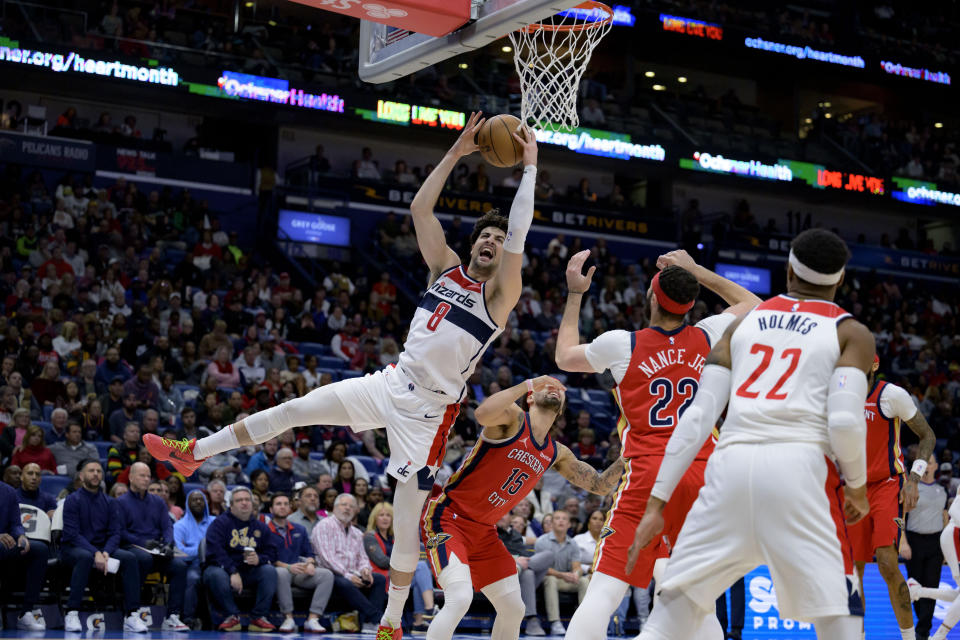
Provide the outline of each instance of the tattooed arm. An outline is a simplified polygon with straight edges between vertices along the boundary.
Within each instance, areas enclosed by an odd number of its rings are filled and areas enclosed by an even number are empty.
[[[601,495],[607,495],[616,487],[623,469],[623,462],[622,458],[611,464],[606,470],[601,473],[596,470],[587,463],[577,459],[569,448],[564,445],[557,443],[558,454],[553,467],[572,484],[593,493]]]

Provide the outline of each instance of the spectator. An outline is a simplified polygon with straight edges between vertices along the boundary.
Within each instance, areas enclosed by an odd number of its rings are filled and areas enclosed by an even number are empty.
[[[278,447],[278,441],[275,437],[260,445],[261,449],[250,458],[244,470],[247,475],[251,477],[255,470],[260,469],[268,472],[273,467]]]
[[[266,372],[260,361],[259,354],[259,346],[254,343],[246,346],[243,351],[241,357],[236,360],[234,364],[241,377],[241,385],[245,387],[251,384],[258,384],[265,379]]]
[[[199,544],[205,538],[208,527],[214,518],[210,515],[205,494],[200,490],[192,490],[187,497],[187,513],[173,525],[173,535],[176,548],[186,555],[183,559],[187,566],[183,604],[184,621],[188,624],[194,620],[196,613],[198,597],[197,586],[201,579],[202,573],[202,568],[199,557]]]
[[[211,479],[207,486],[208,510],[212,516],[218,516],[227,511],[225,502],[226,492],[226,486],[222,480],[216,479]]]
[[[65,474],[76,469],[79,462],[85,459],[99,459],[98,449],[93,444],[83,441],[83,429],[78,423],[69,423],[66,430],[65,439],[50,445],[50,450],[54,456],[57,467],[58,473]]]
[[[121,540],[121,514],[117,502],[102,492],[103,469],[97,460],[85,460],[78,468],[81,486],[67,497],[64,506],[60,556],[62,564],[71,570],[69,596],[66,604],[65,631],[78,632],[82,630],[78,611],[93,568],[105,575],[113,570],[111,560],[118,563],[123,586],[122,591],[124,613],[124,631],[144,633],[148,630],[138,612],[141,583],[136,556],[128,551],[118,548]]]
[[[356,475],[354,464],[351,460],[347,459],[342,461],[338,467],[337,472],[332,485],[335,490],[339,493],[352,493]]]
[[[361,154],[361,158],[355,161],[353,165],[353,174],[355,178],[363,180],[372,180],[377,181],[381,180],[380,170],[377,161],[373,159],[372,150],[368,147],[363,147]]]
[[[364,545],[373,571],[384,576],[384,580],[389,580],[390,570],[390,557],[394,543],[393,520],[393,509],[391,505],[381,502],[374,507],[370,514],[364,537]],[[413,632],[427,632],[427,625],[424,621],[424,614],[434,611],[434,598],[433,581],[428,564],[424,560],[419,560],[413,577],[412,588],[414,607]]]
[[[506,513],[496,525],[499,538],[513,558],[517,566],[521,588],[521,595],[525,608],[525,636],[541,636],[546,635],[537,616],[536,588],[543,580],[554,559],[550,550],[531,555],[521,533],[514,530],[510,525],[510,515]]]
[[[577,591],[579,603],[583,600],[590,579],[581,572],[580,547],[566,535],[570,527],[570,517],[566,511],[557,511],[553,513],[551,531],[538,538],[535,548],[536,552],[551,551],[554,557],[553,566],[548,569],[543,582],[544,598],[551,635],[564,635],[566,630],[559,618],[559,591]]]
[[[233,348],[231,339],[226,333],[227,326],[225,321],[216,319],[211,332],[203,336],[197,349],[200,358],[209,359],[213,357],[219,347],[226,347],[231,354]]]
[[[239,459],[230,452],[225,452],[210,457],[206,459],[197,472],[202,480],[209,481],[215,472],[222,474],[226,481],[232,484],[238,484],[246,482],[248,480],[240,464]]]
[[[323,519],[315,527],[310,537],[320,565],[331,570],[335,576],[334,590],[347,602],[349,607],[359,611],[363,634],[375,632],[386,603],[385,579],[382,575],[373,573],[364,549],[363,534],[351,524],[357,512],[357,501],[351,494],[340,494],[335,500],[333,514]]]
[[[69,415],[66,409],[58,408],[52,411],[50,416],[51,428],[45,434],[45,441],[49,446],[56,442],[64,440],[66,435],[66,431]]]
[[[208,366],[206,371],[206,375],[214,379],[217,387],[238,387],[240,384],[240,374],[238,369],[230,360],[230,350],[226,347],[219,347],[213,360]]]
[[[173,523],[168,514],[168,506],[163,498],[146,492],[151,482],[151,469],[142,462],[135,462],[130,468],[128,485],[130,490],[118,499],[122,526],[121,535],[124,548],[135,556],[139,566],[139,575],[144,577],[156,571],[166,578],[169,584],[169,597],[161,629],[169,631],[185,631],[189,629],[180,619],[184,599],[187,565],[182,559],[173,557]]]
[[[591,98],[586,100],[585,104],[581,111],[580,115],[581,121],[588,125],[600,126],[605,124],[605,116],[603,110],[601,109],[596,99]]]
[[[180,390],[174,387],[174,374],[170,372],[161,372],[161,384],[159,390],[158,403],[157,408],[160,413],[160,418],[167,423],[173,423],[174,418],[179,414],[182,418],[185,413],[185,401]],[[194,415],[194,425],[195,423],[195,412]]]
[[[119,378],[122,384],[132,377],[131,369],[120,359],[120,351],[115,347],[109,347],[106,352],[104,361],[97,367],[96,382],[105,387],[115,379]]]
[[[319,506],[319,494],[316,488],[308,486],[300,490],[298,502],[299,506],[297,510],[287,518],[289,521],[304,527],[308,534],[311,535],[316,524],[319,520],[317,513]]]
[[[296,479],[293,471],[294,455],[291,449],[285,447],[278,451],[275,457],[275,467],[268,472],[269,480],[269,491],[291,493]]]
[[[269,472],[262,469],[256,469],[250,476],[250,487],[253,495],[264,509],[269,505],[270,499],[270,493],[269,489],[270,483],[270,477]]]
[[[48,406],[58,407],[64,405],[66,398],[66,389],[64,384],[60,379],[60,371],[58,363],[54,358],[43,364],[41,375],[33,380],[30,387],[34,402],[38,406],[34,410],[37,416],[40,416],[39,409]]]
[[[304,625],[304,632],[321,633],[327,630],[319,623],[319,616],[323,615],[331,595],[334,583],[333,573],[328,569],[318,567],[313,552],[308,534],[305,528],[288,520],[290,512],[290,497],[285,493],[279,493],[273,497],[270,508],[271,520],[267,527],[278,537],[278,557],[275,563],[277,575],[277,601],[284,620],[279,628],[280,632],[296,632],[296,625],[293,618],[293,600],[291,586],[313,591],[308,616]]]
[[[254,512],[252,495],[249,489],[237,486],[231,493],[229,510],[216,518],[210,525],[206,534],[206,566],[202,580],[209,590],[212,607],[224,613],[224,618],[217,628],[221,631],[240,631],[240,611],[235,602],[233,592],[239,593],[245,588],[256,588],[256,600],[252,610],[248,631],[255,632],[269,632],[277,629],[267,618],[277,585],[277,572],[272,564],[277,556],[276,538],[266,525],[259,521]]]
[[[61,361],[67,364],[67,369],[73,371],[79,363],[78,359],[80,354],[81,343],[78,337],[78,327],[76,323],[68,321],[63,323],[60,333],[52,342],[52,346],[60,358]]]
[[[108,416],[112,442],[118,443],[123,440],[123,434],[128,424],[132,423],[139,424],[143,417],[143,413],[138,407],[138,403],[137,396],[133,393],[124,393],[121,407]]]
[[[44,443],[44,433],[42,428],[32,424],[27,430],[23,443],[14,453],[11,459],[11,464],[24,468],[26,464],[35,463],[47,474],[55,474],[57,463],[51,451]]]
[[[4,429],[0,435],[0,458],[7,459],[13,454],[15,449],[21,447],[30,425],[30,411],[25,408],[18,408],[13,412],[12,417],[13,422]]]
[[[26,536],[22,526],[17,494],[14,489],[0,483],[0,564],[0,573],[4,580],[4,589],[9,592],[11,583],[19,583],[18,576],[25,576],[25,584],[23,600],[17,623],[17,629],[28,631],[45,631],[46,624],[41,613],[35,616],[34,610],[37,606],[47,567],[47,547],[41,543],[31,542]]]
[[[3,474],[3,482],[11,487],[15,489],[19,489],[21,485],[21,479],[22,471],[19,466],[10,464],[12,465],[7,466]]]
[[[329,468],[325,461],[312,459],[310,455],[312,450],[309,439],[302,439],[297,442],[297,454],[293,461],[292,469],[296,481],[300,481],[305,482],[311,485],[315,484],[321,474],[329,473]]]
[[[17,490],[17,496],[21,505],[30,505],[45,513],[51,520],[58,505],[55,497],[40,490],[40,486],[42,474],[40,467],[34,463],[28,463],[22,468],[20,489]],[[48,555],[48,547],[38,540],[44,551],[44,556]]]
[[[143,410],[150,409],[157,409],[159,398],[159,388],[152,380],[153,372],[152,366],[149,362],[145,362],[139,365],[136,376],[129,379],[124,383],[123,391],[125,396],[133,395],[136,400],[138,408]]]
[[[121,442],[110,447],[108,453],[107,470],[115,481],[122,472],[139,459],[140,433],[140,426],[134,422],[128,422],[123,432],[123,438]]]

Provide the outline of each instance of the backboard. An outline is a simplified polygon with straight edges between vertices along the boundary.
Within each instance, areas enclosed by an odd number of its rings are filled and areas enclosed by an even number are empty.
[[[381,83],[392,81],[459,54],[483,47],[511,32],[575,6],[581,0],[475,0],[471,6],[471,19],[462,27],[443,36],[435,37],[367,20],[361,20],[360,42],[359,77],[366,82]]]

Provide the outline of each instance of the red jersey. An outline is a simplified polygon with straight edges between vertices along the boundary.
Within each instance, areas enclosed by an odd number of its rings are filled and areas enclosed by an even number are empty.
[[[680,417],[693,400],[698,388],[700,376],[711,346],[705,331],[698,327],[684,325],[674,331],[666,331],[655,326],[631,333],[631,354],[629,366],[622,380],[613,391],[621,412],[617,427],[623,446],[623,457],[630,458],[664,455],[666,446]],[[705,460],[713,450],[715,438],[710,438],[698,454],[697,459]]]
[[[885,389],[889,391],[897,388],[882,380],[877,380],[867,398],[865,406],[867,429],[866,449],[867,453],[867,483],[882,481],[903,474],[905,469],[900,443],[900,415],[886,415],[881,405],[881,398]]]
[[[538,444],[532,432],[529,413],[524,413],[522,426],[518,433],[507,440],[495,443],[480,438],[470,454],[447,482],[433,512],[434,518],[439,518],[445,511],[477,523],[494,525],[529,494],[547,469],[553,464],[557,454],[557,446],[548,434],[542,444]]]

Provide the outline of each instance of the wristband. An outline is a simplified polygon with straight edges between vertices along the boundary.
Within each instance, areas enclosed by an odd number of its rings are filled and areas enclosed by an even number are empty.
[[[927,461],[919,459],[914,461],[914,462],[911,468],[911,473],[917,474],[921,479],[924,475],[928,465]]]

